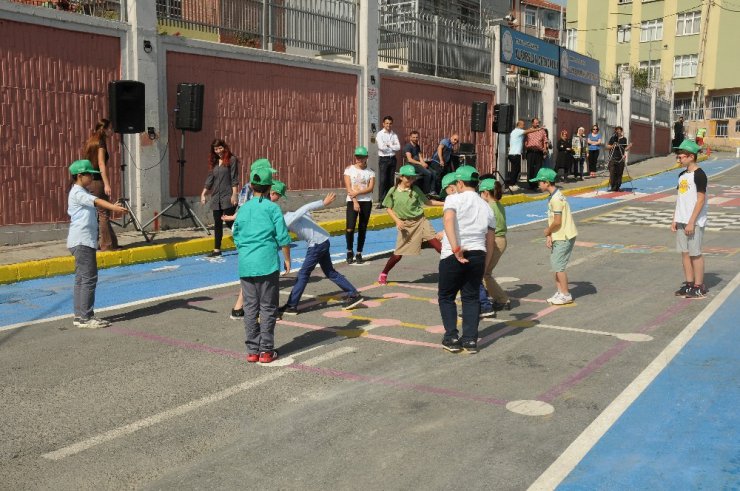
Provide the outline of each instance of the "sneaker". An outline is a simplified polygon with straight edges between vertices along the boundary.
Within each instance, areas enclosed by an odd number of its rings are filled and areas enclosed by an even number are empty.
[[[233,309],[231,310],[230,319],[235,320],[240,320],[244,318],[244,312],[243,308],[241,309]]]
[[[387,279],[388,275],[385,273],[380,273],[380,274],[377,281],[381,285],[387,285]]]
[[[689,289],[685,294],[685,298],[692,299],[704,299],[707,295],[707,289],[702,285],[695,285]]]
[[[504,310],[509,311],[511,310],[511,301],[504,302],[506,303],[493,302],[493,309],[496,311],[500,311]]]
[[[346,297],[342,304],[343,310],[349,310],[354,308],[363,302],[364,298],[358,293]]]
[[[278,358],[278,354],[277,350],[272,350],[268,351],[259,353],[259,357],[258,361],[261,363],[270,363]]]
[[[92,317],[88,319],[80,319],[75,322],[73,322],[76,327],[86,329],[96,329],[105,328],[110,326],[110,321],[105,320]]]
[[[472,340],[468,341],[466,341],[462,343],[462,347],[466,353],[468,353],[473,354],[478,353],[477,342]]]
[[[551,303],[554,305],[563,305],[573,303],[573,300],[571,294],[565,294],[559,293],[559,294]]]
[[[247,354],[247,362],[250,363],[255,363],[259,361],[260,355],[257,353],[251,353]]]
[[[682,286],[674,293],[676,297],[677,296],[681,297],[685,296],[692,287],[692,283],[688,282],[684,282]]]
[[[358,265],[360,265],[364,264],[364,260],[361,254],[361,253],[358,252],[354,259],[354,263]]]
[[[493,307],[489,307],[491,308],[481,308],[481,310],[479,316],[480,319],[488,318],[492,318],[496,317],[496,313]]]
[[[222,255],[222,254],[220,250],[215,250],[211,252],[205,256],[211,258],[217,257],[221,257]]]
[[[454,338],[452,339],[443,339],[442,344],[442,348],[452,353],[457,353],[462,351],[462,346],[458,338]]]
[[[293,306],[290,306],[286,304],[278,309],[278,315],[281,317],[286,314],[289,315],[297,315],[298,311],[297,307]]]
[[[347,258],[346,260],[347,264],[353,264],[355,260],[354,257],[354,255],[352,251],[348,251],[347,254]]]
[[[561,294],[558,290],[555,294],[546,300],[547,302],[552,304],[556,299],[560,297]]]

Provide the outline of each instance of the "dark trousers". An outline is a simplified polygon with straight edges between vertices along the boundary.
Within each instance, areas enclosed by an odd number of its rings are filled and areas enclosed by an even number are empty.
[[[346,204],[346,239],[347,251],[353,251],[354,235],[356,223],[358,227],[357,253],[362,253],[366,239],[367,227],[371,215],[372,207],[372,201],[358,201],[360,208],[359,212],[354,210],[354,206],[352,200]]]
[[[251,354],[267,351],[271,351],[274,347],[274,330],[278,312],[279,292],[279,270],[267,275],[254,277],[244,277],[240,279],[244,301],[246,342],[247,352]]]
[[[462,301],[462,334],[461,341],[477,341],[480,310],[480,286],[484,272],[486,252],[481,251],[471,251],[463,253],[468,263],[460,263],[453,254],[439,261],[438,301],[440,312],[445,330],[444,338],[450,340],[458,337],[457,322],[457,306],[455,302],[456,294],[460,293]]]
[[[395,176],[397,160],[395,156],[390,157],[379,157],[379,173],[378,178],[380,197],[380,201],[382,204],[382,201],[395,182]]]
[[[597,168],[597,163],[599,154],[599,150],[589,150],[588,153],[588,168],[589,172],[596,172]]]
[[[302,266],[297,275],[296,282],[292,289],[288,300],[287,305],[291,307],[296,307],[306,287],[311,274],[317,265],[320,266],[325,276],[333,282],[347,294],[352,295],[359,293],[355,287],[341,274],[334,269],[332,262],[330,252],[330,240],[324,242],[307,248],[306,256]]]
[[[232,215],[236,212],[236,207],[232,207],[222,210],[213,210],[214,224],[214,249],[220,250],[223,236],[223,228],[225,224],[229,229],[234,221],[225,221],[222,219],[222,215]]]
[[[75,260],[75,278],[73,294],[74,317],[82,319],[88,319],[94,316],[95,293],[98,277],[98,272],[96,258],[96,250],[90,247],[82,245],[78,245],[69,249]]]
[[[434,184],[435,176],[431,168],[416,164],[412,164],[416,170],[416,172],[420,177],[421,189],[425,194],[429,194],[434,191]]]
[[[544,153],[540,150],[527,150],[526,156],[527,160],[527,173],[528,181],[536,176],[538,172],[543,165],[544,161]],[[530,186],[533,190],[537,187],[537,183],[529,182]]]
[[[619,160],[611,160],[608,165],[609,172],[610,176],[610,190],[615,191],[619,190],[622,184],[622,178],[625,166],[625,161],[621,159]]]
[[[508,186],[512,186],[517,185],[519,180],[519,176],[521,172],[521,155],[512,155],[508,155],[508,160],[510,164],[510,170],[506,182]]]

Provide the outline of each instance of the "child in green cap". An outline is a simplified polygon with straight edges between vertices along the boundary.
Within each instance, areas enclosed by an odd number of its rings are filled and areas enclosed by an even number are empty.
[[[494,310],[511,310],[511,303],[509,297],[497,282],[492,274],[492,272],[506,249],[507,245],[506,234],[507,234],[506,215],[505,209],[501,201],[503,190],[502,184],[494,178],[488,178],[481,180],[478,189],[482,198],[488,203],[494,215],[496,222],[493,253],[491,261],[488,265],[484,273],[483,280],[488,294],[493,298],[494,302],[493,306]]]
[[[95,291],[98,277],[96,257],[98,242],[98,219],[97,208],[122,213],[127,213],[126,208],[111,203],[101,198],[97,198],[85,189],[93,182],[93,175],[99,174],[89,160],[77,160],[70,165],[69,169],[73,182],[68,198],[68,213],[71,219],[67,241],[67,247],[75,259],[75,281],[73,294],[74,312],[73,325],[80,328],[95,329],[109,327],[110,321],[96,318],[94,314]]]
[[[374,171],[367,168],[368,152],[367,147],[360,146],[355,149],[354,156],[354,163],[344,170],[344,181],[347,192],[346,205],[346,228],[347,264],[363,264],[362,252],[364,247],[368,225],[372,209],[372,194],[375,184],[376,177]],[[354,234],[356,223],[358,227],[357,254],[354,254]]]

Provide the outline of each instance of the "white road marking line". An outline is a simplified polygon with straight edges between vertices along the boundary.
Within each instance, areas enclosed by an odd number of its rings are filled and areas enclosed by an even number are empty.
[[[581,333],[615,337],[621,340],[636,342],[644,342],[654,340],[651,336],[639,333],[616,333],[601,331],[576,328],[546,324],[536,324],[535,327],[566,331]]]
[[[534,491],[555,489],[572,471],[583,458],[613,425],[627,409],[653,381],[707,321],[722,305],[732,293],[740,284],[740,272],[734,278],[688,326],[646,367],[643,371],[568,447],[528,489]]]
[[[270,373],[256,379],[252,379],[207,396],[135,422],[100,434],[54,451],[42,455],[42,457],[51,460],[60,460],[104,443],[190,412],[204,406],[217,402],[266,383],[293,372],[292,370],[281,370]],[[343,347],[305,361],[304,365],[312,366],[355,351],[355,348]]]

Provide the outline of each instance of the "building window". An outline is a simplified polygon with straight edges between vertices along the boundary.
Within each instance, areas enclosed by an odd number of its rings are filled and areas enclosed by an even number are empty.
[[[736,133],[740,133],[740,120],[737,120],[735,126],[735,131]]]
[[[732,95],[716,96],[711,98],[711,119],[721,119],[736,118],[738,111],[738,105],[740,105],[740,94],[736,94]]]
[[[525,9],[525,24],[526,26],[535,27],[536,25],[536,10],[528,7],[526,8]]]
[[[156,0],[156,7],[157,17],[159,18],[182,19],[182,0]]]
[[[619,78],[621,73],[624,72],[629,72],[630,67],[628,63],[623,63],[621,64],[617,64],[616,67],[616,76],[617,80]]]
[[[698,59],[698,55],[694,54],[695,55],[688,55],[676,56],[674,59],[674,78],[681,78],[696,77],[696,72]]]
[[[683,36],[699,34],[700,30],[701,11],[697,11],[693,12],[685,13],[677,15],[677,21],[676,36]]]
[[[727,119],[722,121],[717,121],[716,124],[716,136],[719,137],[727,137],[728,135],[728,123]]]
[[[632,0],[618,0],[618,4],[628,4],[632,3]]]
[[[645,70],[648,74],[648,80],[652,82],[660,81],[660,60],[652,60],[650,61],[640,61],[640,70]]]
[[[619,25],[617,29],[617,43],[629,43],[631,39],[631,27],[630,23],[625,25]]]
[[[656,20],[645,21],[641,23],[640,42],[648,42],[656,40],[661,40],[663,33],[663,19],[654,19]]]
[[[572,50],[576,50],[577,40],[577,29],[568,29],[566,32],[566,48]]]

